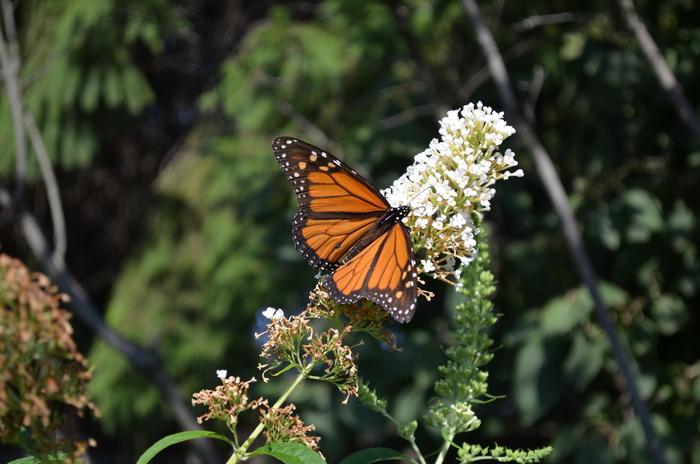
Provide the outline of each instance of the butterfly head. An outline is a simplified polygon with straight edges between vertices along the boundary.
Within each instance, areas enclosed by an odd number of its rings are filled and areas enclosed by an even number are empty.
[[[387,223],[395,224],[400,222],[404,217],[408,216],[411,210],[409,206],[406,205],[402,206],[388,209],[386,213],[382,222],[386,224]]]

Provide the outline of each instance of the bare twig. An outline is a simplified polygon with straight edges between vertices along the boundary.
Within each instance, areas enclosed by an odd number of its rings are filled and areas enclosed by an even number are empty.
[[[535,119],[535,112],[538,98],[541,92],[545,77],[545,73],[543,67],[539,65],[536,65],[533,71],[533,76],[529,86],[528,97],[524,110],[525,115],[529,123],[534,123]]]
[[[493,37],[483,21],[476,0],[461,0],[470,19],[478,42],[482,49],[502,101],[518,132],[519,137],[532,153],[538,172],[557,214],[562,222],[565,237],[580,277],[583,281],[592,297],[596,316],[611,345],[612,351],[624,378],[631,402],[644,431],[651,456],[654,462],[658,464],[665,463],[662,445],[653,428],[647,406],[640,396],[634,372],[633,363],[623,345],[598,288],[596,276],[586,250],[577,229],[574,216],[565,191],[549,155],[532,128],[519,110],[503,60]]]
[[[618,0],[624,19],[634,35],[642,51],[653,70],[661,86],[671,101],[680,118],[699,140],[700,138],[700,120],[693,107],[687,98],[682,88],[675,77],[651,35],[637,13],[632,0]]]
[[[576,20],[576,15],[569,12],[561,12],[563,13],[558,13],[542,15],[534,15],[523,19],[514,24],[514,29],[518,32],[524,32],[542,26],[558,24],[572,22]]]
[[[43,139],[36,125],[33,117],[28,110],[25,114],[25,123],[28,134],[38,161],[46,189],[48,201],[52,219],[52,227],[54,235],[54,247],[52,255],[53,259],[58,262],[64,262],[67,245],[66,238],[65,219],[58,185],[52,165]]]
[[[315,142],[330,151],[337,153],[338,148],[322,129],[308,119],[294,108],[291,104],[284,100],[278,99],[276,103],[277,108],[282,114],[290,119],[312,138]]]
[[[437,85],[429,64],[421,52],[419,44],[411,32],[407,22],[407,18],[409,11],[407,7],[396,0],[389,1],[389,9],[394,17],[400,33],[404,40],[410,52],[418,66],[418,71],[422,80],[425,84],[433,100],[433,113],[440,114],[444,114],[449,109],[440,96]]]
[[[488,66],[483,66],[477,71],[471,74],[464,84],[460,88],[457,93],[459,101],[467,101],[479,87],[488,81],[490,74]],[[534,48],[537,40],[531,39],[527,39],[521,41],[505,52],[503,56],[506,62],[520,57]]]
[[[14,18],[14,9],[11,0],[2,0],[2,5],[3,21],[5,29],[5,33],[9,47],[9,53],[12,59],[18,60],[19,56],[19,52],[16,29]]]
[[[0,65],[9,101],[13,121],[15,145],[15,185],[14,196],[19,199],[23,197],[27,170],[27,151],[25,135],[23,127],[23,119],[22,95],[18,77],[19,69],[19,59],[15,28],[13,7],[10,0],[1,0],[4,30],[7,40],[0,33]]]
[[[434,104],[426,104],[413,107],[412,108],[382,119],[378,123],[378,130],[389,130],[413,121],[418,118],[428,115],[431,115],[434,111]]]

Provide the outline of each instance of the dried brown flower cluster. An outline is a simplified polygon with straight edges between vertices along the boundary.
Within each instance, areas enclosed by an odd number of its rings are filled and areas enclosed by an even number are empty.
[[[342,340],[354,331],[352,325],[347,325],[341,329],[330,328],[323,331],[316,331],[311,323],[322,318],[329,319],[335,314],[333,307],[323,304],[324,298],[318,289],[311,294],[311,302],[305,311],[296,316],[271,318],[266,331],[256,336],[268,335],[260,355],[268,362],[259,364],[258,368],[262,371],[263,381],[269,381],[267,374],[276,375],[293,367],[302,370],[311,365],[316,369],[323,369],[323,375],[308,375],[313,379],[327,381],[333,384],[346,395],[345,403],[350,396],[357,396],[358,382],[358,374],[352,350]]]
[[[89,440],[72,440],[64,426],[67,412],[80,415],[95,409],[86,393],[91,374],[87,361],[78,351],[73,339],[69,313],[60,306],[68,297],[59,293],[46,276],[30,272],[19,260],[0,253],[0,390],[0,440],[5,443],[18,444],[37,457],[64,452],[68,463],[85,453]]]
[[[320,282],[309,296],[310,300],[305,312],[310,318],[322,318],[342,323],[344,319],[354,333],[363,332],[368,334],[379,341],[385,343],[394,350],[399,350],[394,335],[385,328],[385,323],[390,320],[389,314],[379,304],[363,299],[354,304],[342,304],[332,300]]]
[[[357,369],[351,348],[343,343],[343,338],[353,331],[351,326],[346,326],[342,331],[332,328],[310,339],[309,343],[303,346],[304,355],[314,361],[316,365],[325,366],[323,375],[317,378],[334,384],[346,397],[343,403],[347,403],[350,396],[358,396],[359,381]]]
[[[267,443],[275,442],[298,441],[312,449],[317,450],[320,437],[308,434],[316,429],[314,425],[307,425],[293,412],[297,409],[292,403],[284,407],[274,408],[269,408],[265,402],[260,409],[266,409],[261,412],[261,423],[265,426],[264,436]]]
[[[267,340],[262,347],[260,357],[268,360],[268,362],[259,364],[258,369],[262,371],[262,376],[264,383],[269,380],[266,374],[272,372],[274,376],[277,369],[290,364],[305,367],[306,362],[301,355],[300,347],[313,337],[314,332],[305,313],[299,315],[287,318],[281,317],[271,319],[265,332],[256,335],[256,337],[267,336]]]
[[[192,405],[202,405],[208,408],[208,412],[198,417],[197,420],[200,424],[206,421],[213,419],[223,421],[231,431],[235,431],[238,421],[238,416],[243,412],[247,410],[257,409],[263,401],[261,398],[249,402],[248,393],[251,383],[256,382],[255,377],[247,381],[243,381],[238,377],[232,377],[222,378],[222,385],[217,386],[214,390],[202,390],[193,394]]]

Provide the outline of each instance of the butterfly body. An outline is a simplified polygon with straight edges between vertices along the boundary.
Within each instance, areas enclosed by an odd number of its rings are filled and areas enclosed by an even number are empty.
[[[275,157],[285,172],[297,197],[300,209],[293,219],[292,232],[295,248],[313,267],[324,272],[333,272],[323,282],[333,298],[343,303],[350,303],[365,298],[380,304],[398,321],[405,322],[411,319],[415,310],[417,293],[415,263],[408,231],[401,221],[411,212],[408,206],[392,207],[372,184],[330,153],[292,137],[276,137],[273,142]]]

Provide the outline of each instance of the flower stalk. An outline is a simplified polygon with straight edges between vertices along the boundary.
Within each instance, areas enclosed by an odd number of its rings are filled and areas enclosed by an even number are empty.
[[[239,446],[225,464],[235,464],[240,462],[246,458],[246,453],[249,448],[264,429],[266,425],[261,421],[251,433],[245,441],[244,443]],[[314,367],[315,363],[311,360],[298,374],[293,382],[283,393],[273,405],[271,409],[279,408],[287,399],[292,392],[300,385],[302,381],[306,379],[311,371]]]

